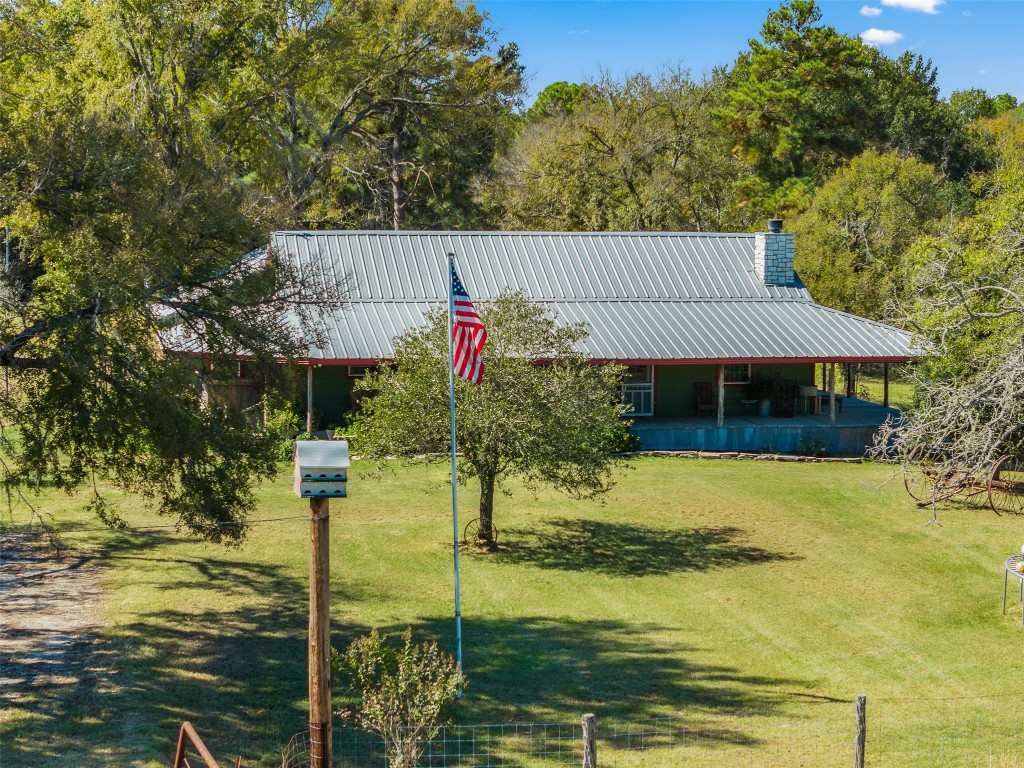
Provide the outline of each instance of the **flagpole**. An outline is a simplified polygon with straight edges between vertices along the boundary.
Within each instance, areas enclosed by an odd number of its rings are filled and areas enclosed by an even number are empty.
[[[451,472],[453,528],[454,576],[455,608],[456,657],[458,671],[462,673],[462,645],[459,568],[459,536],[457,494],[456,426],[455,415],[454,362],[454,294],[453,289],[454,253],[447,253],[448,267],[448,319],[450,414],[451,436]],[[457,695],[462,696],[461,684]]]

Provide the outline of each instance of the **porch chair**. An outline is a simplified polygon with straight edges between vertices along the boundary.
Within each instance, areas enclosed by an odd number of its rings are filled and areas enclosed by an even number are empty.
[[[702,381],[694,382],[696,406],[697,415],[699,416],[705,413],[713,416],[717,416],[718,405],[715,395],[715,388],[713,382]]]

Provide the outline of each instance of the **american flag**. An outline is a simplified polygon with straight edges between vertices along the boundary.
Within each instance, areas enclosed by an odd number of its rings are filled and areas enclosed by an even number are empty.
[[[483,374],[484,366],[481,355],[487,336],[486,330],[472,302],[458,276],[453,261],[451,265],[451,288],[454,301],[454,314],[452,331],[453,337],[453,358],[452,363],[455,374],[475,384],[480,384]]]

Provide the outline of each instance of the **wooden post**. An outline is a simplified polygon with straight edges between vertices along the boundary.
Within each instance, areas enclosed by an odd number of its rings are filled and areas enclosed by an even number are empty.
[[[331,711],[329,599],[330,594],[329,565],[329,498],[310,498],[310,594],[308,659],[310,751],[310,768],[332,768],[332,734]]]
[[[725,390],[724,385],[724,365],[720,363],[717,367],[717,427],[721,429],[724,425]]]
[[[313,429],[313,367],[310,363],[307,368],[307,400],[306,423],[306,433],[311,438]]]
[[[866,728],[866,695],[858,695],[856,699],[855,708],[856,730],[855,734],[854,755],[854,768],[864,768],[865,764]]]
[[[583,768],[596,768],[597,763],[596,750],[596,718],[594,714],[590,713],[582,715],[583,747]]]
[[[883,363],[883,407],[889,407],[889,381],[890,363]]]
[[[835,363],[833,362],[829,364],[829,378],[828,382],[830,417],[830,426],[835,427],[836,425],[836,410],[835,387]]]

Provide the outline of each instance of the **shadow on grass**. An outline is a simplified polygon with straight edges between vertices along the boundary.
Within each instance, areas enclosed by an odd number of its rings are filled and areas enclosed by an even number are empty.
[[[636,741],[629,749],[647,749],[691,744],[698,728],[702,747],[759,744],[753,725],[757,719],[777,714],[791,700],[784,689],[804,687],[807,682],[768,675],[749,674],[729,665],[708,665],[692,660],[700,650],[663,640],[672,628],[610,620],[589,621],[528,616],[503,619],[464,618],[464,665],[469,683],[455,715],[458,723],[508,723],[506,734],[514,742],[526,725],[539,722],[560,724],[571,730],[584,712],[594,712],[603,725],[602,738],[611,737],[613,725],[651,724],[652,719],[670,717],[685,718],[688,734],[664,724],[646,741]],[[538,726],[510,758],[509,747],[491,734],[449,735],[444,738],[459,741],[469,739],[475,751],[495,750],[502,753],[495,764],[520,764],[551,735],[551,730]],[[413,627],[416,637],[435,637],[446,647],[451,645],[452,627],[451,619],[421,621]],[[736,725],[728,727],[713,724],[713,720],[724,717]],[[395,626],[386,631],[398,635],[405,627]],[[564,730],[555,739],[565,739]]]
[[[162,549],[181,540],[155,532],[113,536],[97,560],[138,561],[140,576],[159,563],[174,565],[174,580],[162,587],[172,593],[129,621],[100,634],[96,641],[75,650],[74,664],[31,691],[21,691],[3,733],[4,767],[9,766],[170,764],[181,720],[191,720],[216,757],[227,764],[238,753],[247,765],[275,765],[289,737],[305,728],[307,602],[308,588],[303,571],[247,561],[245,548],[219,556],[161,557]],[[586,710],[620,723],[673,714],[691,718],[724,715],[737,727],[703,734],[707,745],[758,743],[743,725],[776,712],[783,702],[782,686],[803,687],[803,681],[746,673],[734,667],[695,662],[702,650],[670,642],[674,628],[612,620],[588,621],[537,616],[464,619],[465,664],[470,684],[457,716],[461,722],[524,722],[539,719],[573,725]],[[672,532],[625,525],[571,524],[567,521],[556,528],[567,537],[605,538],[605,569],[609,568],[615,544],[608,531],[632,541],[622,573],[635,573],[647,550],[656,564],[645,573],[777,559],[781,557],[732,543],[733,533],[691,532],[678,539]],[[452,624],[448,617],[413,623],[418,637],[435,637],[451,650]],[[332,642],[339,650],[369,628],[334,622]],[[573,547],[547,551],[550,562],[593,555]],[[331,598],[335,606],[372,599],[335,589]],[[209,589],[225,596],[222,606],[209,608]],[[514,765],[526,757],[517,755],[505,764]]]
[[[780,553],[743,543],[744,530],[733,527],[707,527],[680,529],[658,528],[636,524],[573,519],[558,519],[550,522],[537,529],[509,529],[496,556],[499,561],[562,570],[588,571],[617,576],[651,576],[686,571],[704,571],[718,568],[799,559],[791,553]]]
[[[181,540],[159,533],[135,532],[130,535],[115,534],[93,560],[137,560],[140,576],[161,563],[177,565],[180,578],[162,588],[172,592],[151,609],[138,611],[138,618],[105,631],[67,656],[60,669],[29,687],[0,682],[4,698],[12,703],[10,725],[2,734],[3,766],[79,765],[83,767],[147,763],[171,764],[180,722],[190,719],[221,763],[232,763],[234,754],[241,754],[246,765],[257,755],[272,765],[290,736],[305,726],[308,584],[284,567],[245,561],[245,548],[221,556],[160,558],[160,548]],[[223,610],[196,607],[196,590],[213,590],[230,597]]]

